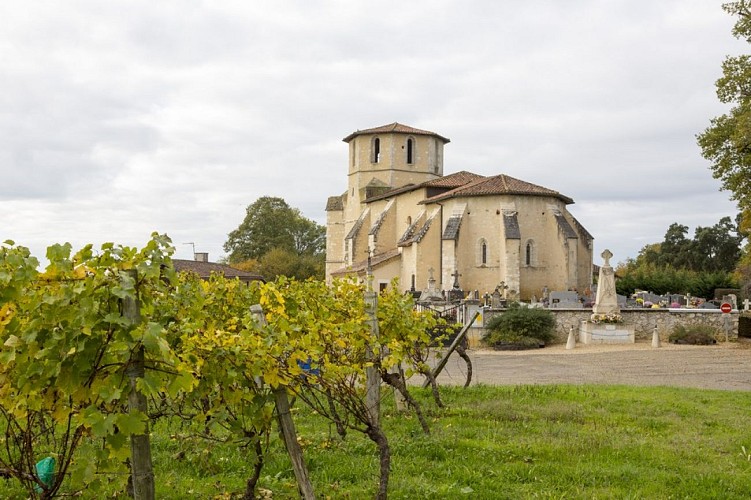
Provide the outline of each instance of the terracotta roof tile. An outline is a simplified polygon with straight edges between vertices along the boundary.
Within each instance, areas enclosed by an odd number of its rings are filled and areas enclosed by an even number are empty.
[[[367,202],[375,201],[391,197],[400,194],[422,188],[440,188],[453,189],[467,184],[474,181],[485,178],[483,176],[465,171],[461,171],[417,184],[409,184],[372,197],[365,200]]]
[[[433,132],[419,129],[395,122],[390,124],[368,129],[355,131],[343,139],[344,142],[350,142],[355,137],[359,135],[387,133],[398,133],[414,135],[427,135],[436,137],[447,143],[451,141],[447,138],[443,137]]]
[[[422,183],[420,187],[432,187],[455,188],[460,187],[465,185],[485,178],[484,176],[465,171],[461,171]]]
[[[572,199],[563,195],[556,191],[502,174],[500,175],[479,179],[470,183],[447,192],[422,201],[421,203],[429,203],[457,197],[472,196],[500,195],[504,194],[517,195],[548,196],[554,197],[562,200],[567,204],[573,203]]]

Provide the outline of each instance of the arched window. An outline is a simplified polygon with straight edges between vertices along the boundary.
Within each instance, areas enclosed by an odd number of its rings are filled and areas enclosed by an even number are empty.
[[[531,240],[529,240],[526,245],[525,250],[525,266],[531,266],[535,263],[534,246],[534,242]]]
[[[380,140],[377,136],[373,139],[372,146],[372,155],[371,162],[374,163],[378,163],[380,158]]]
[[[487,241],[484,239],[479,239],[477,243],[477,247],[476,260],[478,267],[487,266],[489,258],[489,250]]]
[[[413,164],[414,162],[414,140],[413,138],[409,138],[407,139],[406,150],[406,158],[407,164]]]

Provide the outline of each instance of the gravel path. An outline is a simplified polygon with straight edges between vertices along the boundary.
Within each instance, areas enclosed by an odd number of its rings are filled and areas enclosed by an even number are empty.
[[[574,350],[566,350],[564,345],[554,345],[541,349],[521,351],[499,351],[475,349],[467,351],[473,363],[473,375],[472,384],[508,385],[527,384],[619,384],[643,386],[671,386],[731,390],[751,390],[751,342],[741,341],[708,346],[683,346],[664,344],[659,348],[651,348],[651,342],[626,345],[588,345],[578,344]],[[451,385],[463,385],[466,379],[466,364],[458,355],[453,354],[438,379],[440,384]]]

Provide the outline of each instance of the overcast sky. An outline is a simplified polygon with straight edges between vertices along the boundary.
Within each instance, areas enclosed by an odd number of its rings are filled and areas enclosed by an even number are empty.
[[[0,3],[0,240],[13,239],[42,259],[47,245],[69,241],[74,247],[111,241],[141,248],[153,230],[171,236],[179,258],[192,258],[192,246],[218,260],[228,233],[241,224],[247,206],[263,195],[279,196],[313,220],[325,224],[325,200],[346,190],[347,146],[341,139],[356,130],[397,122],[435,132],[452,140],[445,148],[444,173],[466,170],[485,175],[505,174],[556,190],[576,201],[568,208],[595,237],[596,264],[603,249],[611,249],[615,263],[635,256],[645,244],[661,241],[670,223],[707,227],[737,211],[702,158],[694,136],[727,108],[718,102],[714,88],[725,55],[748,52],[748,45],[731,37],[732,19],[715,0],[429,1],[130,1],[8,1]]]

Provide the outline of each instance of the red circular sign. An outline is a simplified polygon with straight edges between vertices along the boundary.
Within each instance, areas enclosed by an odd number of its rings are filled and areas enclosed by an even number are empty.
[[[723,313],[730,313],[732,309],[732,307],[730,303],[722,303],[721,307],[720,308]]]

